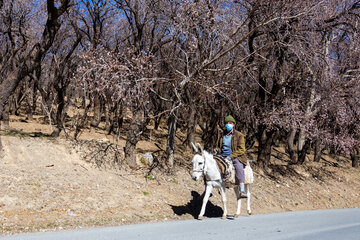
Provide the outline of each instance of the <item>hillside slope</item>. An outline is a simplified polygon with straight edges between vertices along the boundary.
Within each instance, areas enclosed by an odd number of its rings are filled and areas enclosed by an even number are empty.
[[[116,167],[118,163],[100,166],[90,158],[86,158],[88,152],[94,150],[90,142],[81,144],[59,138],[55,140],[46,138],[17,137],[3,136],[6,157],[0,158],[0,234],[18,232],[57,230],[93,226],[116,225],[153,221],[194,218],[200,209],[201,201],[200,197],[204,189],[203,182],[194,182],[191,178],[189,169],[177,166],[173,174],[166,174],[164,170],[155,169],[148,175],[148,167],[132,173],[124,167]],[[252,198],[252,210],[254,214],[287,211],[294,211],[312,209],[360,207],[360,170],[351,168],[349,160],[344,159],[336,161],[326,157],[319,163],[308,162],[305,166],[292,166],[273,158],[274,167],[271,175],[262,174],[255,168],[255,183],[251,186]],[[212,217],[221,217],[221,199],[218,192],[214,191],[208,206],[206,215]],[[235,197],[232,190],[227,191],[229,214],[235,213]],[[175,156],[188,164],[191,159],[191,152]],[[246,204],[242,205],[242,215],[246,214]],[[281,147],[275,151],[281,157]]]

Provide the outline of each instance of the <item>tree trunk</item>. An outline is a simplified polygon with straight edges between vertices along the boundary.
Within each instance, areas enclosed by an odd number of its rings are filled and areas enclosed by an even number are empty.
[[[204,143],[204,149],[208,149],[211,152],[216,149],[216,145],[217,139],[219,136],[218,119],[219,113],[219,109],[212,108],[209,104],[210,111],[207,115],[206,113],[204,117],[205,123],[203,127],[203,124],[199,124],[202,129],[203,133],[201,137]]]
[[[32,86],[33,87],[32,92],[32,112],[34,113],[36,112],[37,102],[37,86],[35,82],[34,83]]]
[[[41,95],[42,101],[42,110],[43,114],[47,115],[49,120],[50,125],[56,122],[56,113],[54,112],[53,105],[54,102],[52,98],[51,99],[50,91],[47,91],[47,92],[40,88],[39,87],[39,91]]]
[[[1,159],[4,155],[3,152],[3,148],[1,136],[0,134],[0,157]],[[1,129],[1,120],[0,122],[0,131]]]
[[[74,139],[76,140],[82,128],[84,128],[86,122],[88,111],[89,113],[90,108],[92,103],[90,102],[85,108],[85,110],[82,117],[81,116],[80,123],[78,124],[76,124],[75,128]]]
[[[10,116],[9,105],[8,103],[6,106],[5,104],[3,115],[3,128],[4,130],[8,130],[10,128],[9,124],[10,120]]]
[[[297,145],[298,151],[302,151],[303,148],[306,142],[306,140],[305,131],[303,127],[301,127],[299,133]]]
[[[70,58],[79,44],[82,38],[80,34],[79,35],[79,31],[75,26],[75,31],[77,35],[77,38],[73,45],[71,49],[59,64],[56,55],[52,56],[56,65],[56,72],[53,85],[57,93],[57,102],[56,121],[57,127],[50,136],[58,137],[63,128],[66,135],[66,132],[64,124],[66,109],[69,105],[69,100],[67,103],[65,100],[66,93],[69,82],[69,73],[67,70],[71,67],[71,62]],[[68,100],[70,97],[68,95]]]
[[[113,111],[111,111],[111,107],[105,103],[104,104],[104,108],[103,112],[104,110],[105,124],[105,131],[108,131],[110,127],[111,123],[113,120]]]
[[[17,105],[16,102],[16,94],[14,94],[10,97],[9,104],[9,111],[11,115],[15,115],[16,109],[17,108],[16,105]]]
[[[174,115],[171,115],[168,120],[168,128],[167,145],[166,149],[167,157],[167,161],[169,169],[173,169],[174,165],[174,157],[175,141],[176,133],[177,123],[176,119]]]
[[[191,148],[191,143],[194,143],[195,138],[196,124],[197,123],[195,106],[193,105],[191,105],[190,114],[187,129],[187,137],[184,143],[187,147]]]
[[[94,127],[98,127],[99,123],[100,125],[102,112],[103,104],[102,97],[97,94],[96,94],[94,98],[94,117],[91,123],[91,126]]]
[[[138,165],[136,159],[136,145],[138,142],[140,138],[140,136],[143,130],[143,125],[142,114],[140,110],[136,110],[136,111],[133,116],[129,129],[127,133],[127,138],[124,150],[125,155],[125,159],[127,163],[131,169],[137,169]]]
[[[33,113],[32,109],[33,109],[31,102],[32,104],[32,100],[30,96],[27,96],[26,99],[27,99],[26,104],[27,102],[27,115],[26,119],[31,120],[33,120]]]
[[[305,132],[303,128],[301,128],[299,133],[298,144],[298,150],[297,148],[298,155],[297,164],[303,164],[305,161],[306,155],[308,150],[310,146],[310,142],[305,136]]]
[[[121,104],[119,108],[119,114],[117,118],[117,131],[116,129],[117,141],[118,141],[120,134],[120,129],[122,128],[124,120],[124,115],[125,113],[124,106]]]
[[[219,131],[217,123],[218,123],[217,119],[215,118],[211,119],[210,120],[207,124],[206,128],[204,129],[204,133],[202,137],[202,138],[204,142],[204,149],[207,149],[211,151],[212,152],[216,147],[216,142],[219,135]]]
[[[105,129],[108,135],[109,135],[113,132],[114,132],[115,121],[116,117],[116,109],[114,110],[111,109],[108,114],[109,124],[110,125],[105,128]]]
[[[58,104],[56,115],[56,125],[57,125],[56,129],[52,132],[51,136],[53,137],[57,137],[61,134],[60,133],[64,126],[64,116],[65,100],[64,96],[65,92],[65,86],[57,88],[57,92]]]
[[[24,93],[25,89],[24,88],[24,84],[21,84],[20,87],[16,88],[12,96],[13,100],[11,104],[11,111],[14,115],[19,116],[19,109],[21,105],[21,103],[24,99],[25,98]]]
[[[138,141],[137,135],[136,135],[138,128],[138,127],[136,123],[133,123],[130,127],[129,131],[128,131],[126,143],[124,150],[125,155],[125,159],[131,169],[135,169],[137,168],[136,155],[136,145]]]
[[[359,167],[359,158],[360,152],[359,148],[354,148],[352,152],[351,153],[352,167],[357,168]]]
[[[311,74],[310,79],[311,80],[310,95],[309,99],[306,105],[306,109],[304,113],[304,118],[301,123],[299,129],[299,134],[297,143],[298,159],[296,163],[298,164],[302,164],[304,163],[307,151],[310,146],[304,146],[308,144],[310,144],[308,139],[307,138],[306,130],[305,126],[315,113],[316,112],[312,110],[314,106],[320,99],[317,95],[316,90],[316,77],[313,73],[311,68],[309,66],[309,69],[308,69]]]
[[[276,131],[272,130],[267,131],[266,127],[262,125],[260,126],[259,127],[259,141],[258,154],[257,163],[258,161],[260,167],[266,171],[269,165],[271,156],[273,137]]]
[[[310,147],[310,140],[306,140],[301,150],[298,151],[298,159],[297,164],[300,164],[301,165],[305,163],[307,153]]]
[[[30,80],[32,81],[26,81],[25,86],[25,92],[27,92],[26,96],[27,112],[27,119],[29,120],[33,120],[33,115],[34,105],[33,107],[34,101],[34,92],[33,94],[34,88],[34,80]]]
[[[321,147],[322,149],[321,144],[321,142],[318,138],[315,142],[314,158],[314,162],[319,162],[321,158],[321,149],[322,151]]]
[[[118,105],[119,105],[118,103],[114,103],[114,105],[110,107],[109,105],[108,110],[108,114],[107,112],[108,117],[109,125],[106,129],[107,133],[108,131],[108,135],[109,135],[113,132],[117,134],[117,131],[114,130],[116,125],[117,127],[119,122],[119,118],[118,113],[119,110],[119,115],[121,115],[121,106],[119,109]]]
[[[286,149],[289,154],[290,160],[291,158],[291,163],[295,163],[297,162],[296,155],[296,150],[294,144],[295,137],[297,130],[296,128],[292,128],[290,133],[288,137],[287,143],[287,147]]]

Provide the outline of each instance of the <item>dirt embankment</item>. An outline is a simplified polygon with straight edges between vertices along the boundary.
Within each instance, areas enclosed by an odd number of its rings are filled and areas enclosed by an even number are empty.
[[[18,232],[59,230],[95,226],[119,225],[151,221],[163,221],[177,219],[192,219],[200,212],[201,196],[204,190],[203,182],[193,182],[189,172],[185,167],[177,167],[172,175],[156,168],[148,175],[148,167],[133,173],[123,167],[119,168],[121,161],[105,162],[107,154],[97,152],[93,142],[76,143],[62,139],[53,140],[46,138],[16,137],[2,136],[6,156],[0,159],[0,234]],[[308,162],[305,166],[292,166],[283,161],[277,160],[276,157],[281,158],[281,148],[275,150],[279,154],[272,159],[273,169],[271,175],[262,174],[255,168],[255,183],[251,186],[252,198],[252,210],[254,214],[287,211],[294,211],[311,209],[360,207],[360,170],[351,168],[349,160],[344,158],[334,160],[326,157],[319,163]],[[215,217],[221,216],[221,199],[218,192],[214,191],[207,208],[206,216]],[[232,191],[227,191],[229,214],[235,213],[235,197]],[[175,156],[179,161],[191,161],[191,152]],[[95,142],[98,144],[111,145],[107,139]],[[246,214],[246,204],[242,205],[242,215]],[[149,146],[145,143],[144,148]]]

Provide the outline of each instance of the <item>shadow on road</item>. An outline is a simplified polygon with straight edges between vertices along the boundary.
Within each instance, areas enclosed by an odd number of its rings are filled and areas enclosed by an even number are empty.
[[[197,192],[195,191],[191,191],[192,198],[187,204],[182,206],[178,206],[170,205],[174,213],[180,216],[186,214],[190,214],[196,219],[197,219],[201,209],[202,202],[205,192],[201,195]],[[223,213],[223,212],[222,208],[211,203],[210,199],[207,204],[206,209],[204,216],[207,217],[212,218],[221,217]]]

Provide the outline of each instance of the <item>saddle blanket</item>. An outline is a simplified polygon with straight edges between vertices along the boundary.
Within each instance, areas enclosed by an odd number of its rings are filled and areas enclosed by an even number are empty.
[[[220,169],[223,180],[226,184],[227,185],[239,185],[239,181],[238,180],[235,176],[235,168],[232,162],[232,161],[229,160],[221,156],[216,155],[214,158],[216,161]],[[249,184],[253,183],[254,179],[252,170],[248,161],[247,164],[244,169],[245,179],[245,184]]]

